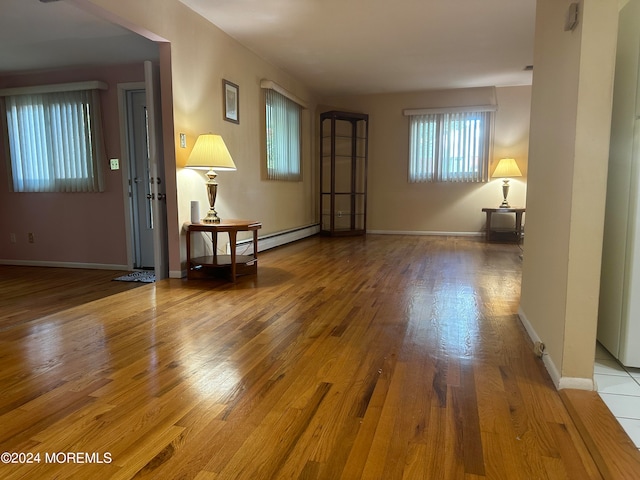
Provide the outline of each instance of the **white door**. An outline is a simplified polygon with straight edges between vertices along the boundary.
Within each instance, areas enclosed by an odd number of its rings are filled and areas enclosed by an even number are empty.
[[[167,235],[166,206],[166,184],[164,176],[164,165],[162,137],[162,128],[160,104],[160,89],[158,67],[153,65],[149,60],[144,63],[147,112],[147,124],[149,148],[150,185],[151,189],[150,196],[152,207],[154,258],[154,269],[157,280],[168,277],[168,258]]]
[[[153,228],[154,222],[152,217],[153,205],[151,194],[151,176],[149,158],[149,148],[147,130],[147,113],[145,89],[126,90],[127,132],[127,140],[129,164],[130,205],[132,232],[131,236],[133,259],[133,267],[137,269],[155,269]]]

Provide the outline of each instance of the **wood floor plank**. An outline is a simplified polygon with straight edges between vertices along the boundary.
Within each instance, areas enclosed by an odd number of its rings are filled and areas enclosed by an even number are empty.
[[[518,320],[521,262],[517,245],[487,244],[476,238],[371,235],[351,238],[311,238],[261,253],[258,275],[241,277],[235,284],[220,281],[168,279],[136,287],[111,280],[113,273],[0,266],[0,445],[5,451],[109,453],[113,461],[107,464],[53,463],[0,465],[0,478],[113,478],[273,480],[284,479],[363,479],[442,480],[601,478],[594,460]],[[29,305],[29,296],[48,299]]]
[[[454,403],[453,408],[460,422],[459,429],[462,430],[463,453],[465,473],[481,476],[485,475],[483,451],[476,388],[474,374],[473,365],[467,362],[462,362],[462,383],[460,387],[452,390],[454,394]]]
[[[590,392],[567,389],[561,392],[562,398],[571,413],[580,432],[604,479],[609,480],[640,478],[640,453],[619,424],[611,421],[611,413],[596,392]]]
[[[2,265],[0,269],[0,325],[0,331],[46,315],[64,310],[105,296],[132,289],[142,285],[137,282],[124,282],[111,280],[127,273],[122,271],[104,270],[73,269],[74,275],[69,275],[69,269]]]

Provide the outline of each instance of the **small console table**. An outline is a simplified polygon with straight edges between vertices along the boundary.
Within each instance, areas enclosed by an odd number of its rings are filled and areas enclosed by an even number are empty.
[[[522,234],[522,218],[526,208],[513,207],[503,208],[497,207],[499,208],[483,208],[482,211],[486,213],[486,242],[497,241],[506,241],[518,243],[520,242]],[[511,213],[515,214],[515,223],[514,227],[492,227],[492,213]]]
[[[187,278],[201,278],[208,273],[213,273],[217,270],[226,270],[231,281],[235,283],[237,275],[257,273],[257,232],[262,226],[261,222],[246,220],[227,219],[217,223],[203,223],[199,224],[185,223],[184,228],[186,232],[187,266]],[[191,236],[192,232],[211,232],[212,246],[212,255],[203,256],[192,258],[191,253]],[[253,255],[236,255],[236,240],[238,231],[253,231]],[[217,233],[228,233],[230,245],[230,255],[218,255],[217,250]]]

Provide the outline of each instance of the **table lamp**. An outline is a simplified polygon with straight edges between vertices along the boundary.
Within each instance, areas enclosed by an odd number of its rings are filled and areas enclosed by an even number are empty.
[[[190,155],[185,166],[188,168],[207,170],[206,175],[208,179],[206,183],[209,202],[210,207],[206,217],[202,219],[202,223],[219,223],[220,219],[217,214],[214,207],[217,194],[217,189],[218,185],[215,180],[217,175],[214,170],[225,171],[236,170],[236,167],[226,146],[221,136],[212,134],[202,134],[198,138]]]
[[[522,174],[514,158],[504,158],[499,160],[498,164],[492,176],[494,178],[503,178],[503,183],[502,187],[503,195],[503,201],[500,206],[500,208],[510,208],[507,198],[509,190],[509,177],[520,177]]]

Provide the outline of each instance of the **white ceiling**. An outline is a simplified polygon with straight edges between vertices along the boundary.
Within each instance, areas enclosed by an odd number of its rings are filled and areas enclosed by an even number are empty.
[[[291,73],[315,90],[329,94],[378,93],[431,89],[531,84],[532,74],[523,68],[532,64],[536,0],[180,0],[263,58]]]
[[[523,69],[533,61],[535,0],[180,0],[266,60],[292,74],[321,94],[383,93],[430,89],[531,84],[531,72]],[[134,62],[157,57],[157,48],[153,42],[95,17],[63,1],[44,3],[37,0],[0,0],[0,73],[61,67]]]
[[[60,1],[43,3],[38,0],[0,0],[0,73],[17,72],[65,67],[74,67],[132,63],[156,59],[158,55],[158,49],[155,43],[125,29],[98,18],[70,4]]]

